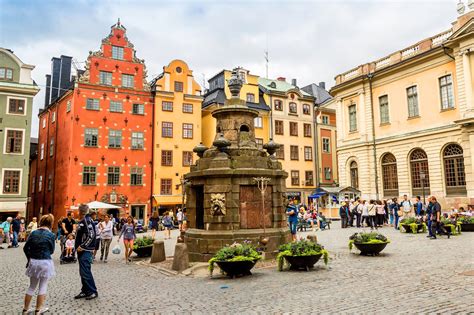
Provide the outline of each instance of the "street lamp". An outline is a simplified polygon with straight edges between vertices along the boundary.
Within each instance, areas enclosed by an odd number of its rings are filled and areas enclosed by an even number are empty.
[[[184,211],[185,195],[185,186],[188,182],[189,184],[189,180],[184,178],[184,176],[181,176],[180,179],[180,184],[176,186],[181,186],[182,199],[181,206],[181,211]],[[178,238],[178,243],[183,243],[184,241],[184,236],[185,232],[183,228],[182,230],[181,228],[180,235]],[[184,216],[184,213],[183,214]]]
[[[262,177],[253,178],[253,180],[257,182],[257,186],[261,193],[262,201],[262,216],[263,234],[263,238],[260,239],[260,243],[264,246],[268,243],[269,239],[266,237],[265,216],[265,200],[264,202],[265,197],[265,193],[268,185],[268,183],[271,179],[270,178]]]
[[[425,188],[424,183],[426,176],[425,172],[422,169],[420,172],[420,178],[422,186],[423,203],[424,206],[425,204]]]

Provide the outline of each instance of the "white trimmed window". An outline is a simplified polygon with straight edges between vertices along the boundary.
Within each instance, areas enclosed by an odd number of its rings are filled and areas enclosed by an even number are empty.
[[[123,111],[123,105],[121,101],[110,101],[110,105],[109,110],[111,112],[122,113]]]
[[[123,47],[116,46],[112,46],[112,58],[114,59],[123,60],[123,54],[124,50]]]
[[[417,90],[417,86],[412,86],[406,89],[407,93],[408,111],[408,117],[418,117],[419,115],[418,99]]]
[[[442,110],[446,109],[450,109],[454,108],[454,103],[453,88],[452,77],[451,75],[447,75],[440,78],[439,79],[440,96],[441,100],[441,108]]]
[[[389,123],[390,119],[389,118],[389,109],[388,96],[386,95],[379,97],[379,101],[380,117],[380,122],[381,124],[385,124]]]
[[[134,75],[122,74],[122,87],[131,88],[135,87],[134,86]]]

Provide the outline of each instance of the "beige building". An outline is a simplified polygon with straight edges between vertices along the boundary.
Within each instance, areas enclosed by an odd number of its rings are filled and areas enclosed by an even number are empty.
[[[412,196],[425,194],[437,196],[443,207],[474,205],[474,179],[473,175],[474,155],[474,106],[473,92],[474,72],[474,10],[459,16],[450,29],[372,62],[362,65],[336,76],[336,84],[331,91],[336,103],[337,129],[338,136],[337,145],[340,185],[357,187],[365,198],[386,198],[407,195]]]
[[[315,160],[317,157],[315,148],[314,135],[315,128],[314,121],[314,106],[315,100],[313,96],[297,87],[295,82],[289,83],[283,78],[279,78],[275,80],[264,78],[259,78],[259,85],[263,89],[266,103],[272,105],[271,116],[271,121],[273,140],[281,146],[276,155],[282,164],[284,170],[288,172],[288,176],[286,184],[287,190],[287,195],[307,204],[308,202],[308,197],[314,193],[316,187],[315,172]]]

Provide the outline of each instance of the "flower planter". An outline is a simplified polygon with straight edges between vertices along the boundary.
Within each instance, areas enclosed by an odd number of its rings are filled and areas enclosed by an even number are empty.
[[[464,232],[474,232],[474,223],[462,223],[461,226],[461,231]]]
[[[387,242],[383,243],[354,243],[354,244],[358,250],[359,248],[361,256],[362,255],[370,255],[374,256],[379,254],[386,246],[389,243]]]
[[[140,247],[132,250],[137,254],[138,257],[151,257],[152,253],[153,245],[148,246]]]
[[[314,264],[322,257],[322,253],[317,255],[305,256],[283,256],[290,265],[290,270],[299,270],[303,269],[304,270],[309,271],[310,268],[313,268]]]
[[[405,230],[406,233],[413,233],[413,232],[410,225],[408,224],[402,224],[402,226]],[[417,228],[416,233],[420,233],[423,232],[423,224],[417,224]]]
[[[232,278],[236,276],[245,275],[250,275],[252,274],[250,270],[254,267],[257,261],[232,261],[234,262],[228,261],[216,261],[217,264],[222,271],[228,276]]]

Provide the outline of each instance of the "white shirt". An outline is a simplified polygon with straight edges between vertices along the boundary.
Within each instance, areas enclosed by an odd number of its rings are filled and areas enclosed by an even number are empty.
[[[184,212],[181,211],[177,212],[177,219],[178,221],[182,221],[183,219],[183,213]]]
[[[112,239],[113,237],[113,223],[110,219],[108,223],[107,223],[104,221],[101,222],[99,226],[99,230],[101,231],[101,238],[104,239]]]

